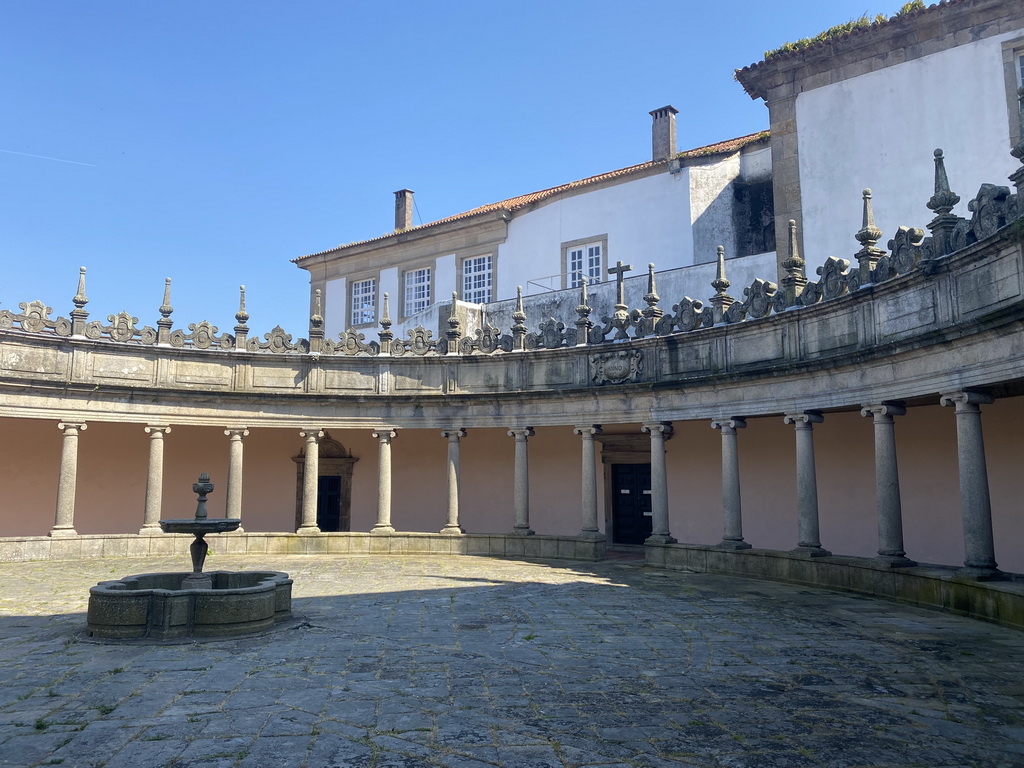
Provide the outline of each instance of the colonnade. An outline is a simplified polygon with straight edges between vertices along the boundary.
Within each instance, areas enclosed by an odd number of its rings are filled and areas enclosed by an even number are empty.
[[[965,554],[963,574],[977,579],[998,578],[980,409],[994,399],[983,393],[964,391],[941,395],[940,405],[955,408],[961,506]],[[901,403],[885,402],[863,406],[861,415],[873,419],[879,564],[891,567],[915,566],[904,550],[902,517],[894,422],[907,411]],[[831,555],[820,543],[813,427],[826,419],[820,411],[808,410],[783,414],[784,422],[795,427],[797,542],[794,552],[810,558]],[[720,432],[722,444],[722,494],[723,536],[719,548],[733,550],[751,548],[743,538],[738,442],[738,432],[748,426],[744,418],[714,418],[709,425]],[[641,430],[650,436],[652,532],[645,544],[659,545],[676,543],[669,530],[669,504],[665,441],[674,431],[671,422],[642,423]],[[79,436],[88,427],[84,422],[67,420],[58,424],[63,434],[55,520],[50,536],[73,536]],[[581,438],[582,481],[580,538],[603,540],[598,524],[598,487],[595,440],[602,432],[601,425],[576,425],[572,431]],[[514,440],[513,534],[527,536],[535,533],[530,526],[528,444],[535,432],[531,426],[514,426],[507,431]],[[319,445],[326,432],[319,427],[304,427],[298,432],[306,443],[301,495],[301,521],[296,532],[303,535],[320,534],[316,519]],[[158,534],[163,472],[163,445],[172,428],[164,423],[145,426],[150,441],[144,519],[141,534]],[[380,427],[371,432],[378,442],[377,518],[370,533],[389,534],[395,531],[391,523],[392,443],[399,433],[394,427]],[[460,522],[460,446],[469,431],[458,426],[439,432],[447,442],[447,496],[445,525],[439,532],[450,536],[466,533]],[[249,432],[244,426],[225,429],[229,447],[226,516],[240,519],[242,499],[243,443]]]

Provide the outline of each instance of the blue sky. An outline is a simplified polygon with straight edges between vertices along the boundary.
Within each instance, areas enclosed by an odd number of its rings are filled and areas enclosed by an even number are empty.
[[[393,190],[408,187],[416,191],[417,223],[650,159],[650,110],[670,103],[677,107],[680,150],[766,129],[768,112],[733,80],[733,71],[761,59],[764,51],[865,14],[895,13],[901,0],[819,0],[691,2],[687,0],[466,2],[368,2],[195,0],[151,1],[2,0],[0,9],[0,307],[17,311],[18,302],[42,299],[65,317],[72,307],[79,266],[87,266],[91,320],[125,310],[154,326],[165,277],[171,277],[175,327],[206,319],[231,332],[240,284],[246,284],[251,332],[265,333],[278,323],[295,336],[307,335],[308,278],[289,259],[388,232],[393,226]]]

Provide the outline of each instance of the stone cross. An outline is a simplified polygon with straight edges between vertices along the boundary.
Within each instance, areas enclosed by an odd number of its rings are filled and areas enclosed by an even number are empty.
[[[631,265],[626,265],[621,261],[617,261],[616,267],[611,267],[606,270],[611,275],[615,275],[617,284],[617,304],[624,305],[624,274],[633,269]]]

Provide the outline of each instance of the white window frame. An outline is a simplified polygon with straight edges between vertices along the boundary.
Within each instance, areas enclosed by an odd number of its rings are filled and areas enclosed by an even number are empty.
[[[469,303],[484,304],[489,303],[493,300],[494,270],[494,253],[487,253],[461,259],[461,300]]]
[[[593,237],[570,241],[562,244],[563,288],[579,288],[582,282],[581,276],[585,275],[589,284],[601,283],[605,278],[606,268],[608,263],[607,248],[607,235],[599,235]]]
[[[1023,138],[1020,136],[1018,88],[1024,87],[1024,38],[1017,38],[1003,43],[1003,57],[1011,144],[1015,144]]]
[[[409,317],[429,307],[432,303],[432,291],[433,269],[432,265],[426,265],[402,271],[403,290],[403,317]]]
[[[356,327],[376,324],[377,318],[377,287],[378,279],[376,275],[354,279],[350,279],[348,293],[349,315],[349,327]],[[357,296],[357,289],[367,287],[368,284],[369,291],[361,291]]]

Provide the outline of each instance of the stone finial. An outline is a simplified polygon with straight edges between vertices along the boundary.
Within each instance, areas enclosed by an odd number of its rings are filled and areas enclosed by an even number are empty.
[[[514,349],[519,350],[525,350],[525,337],[527,332],[526,321],[527,317],[524,309],[522,295],[522,286],[517,286],[516,310],[512,313],[513,324],[511,328],[513,339]]]
[[[165,283],[163,297],[163,304],[158,308],[163,319],[168,319],[173,312],[173,308],[170,304],[170,299],[171,277],[165,278]]]
[[[876,246],[877,241],[881,238],[883,233],[875,224],[871,202],[872,198],[872,191],[866,187],[863,191],[863,221],[862,228],[854,235],[862,247],[856,254],[859,266],[858,285],[863,286],[873,282],[873,271],[881,257],[885,255],[884,251]]]
[[[238,311],[235,315],[236,322],[242,326],[246,325],[250,317],[246,310],[245,297],[245,286],[240,284],[239,291],[239,307]]]
[[[85,281],[86,267],[82,266],[80,270],[76,295],[71,299],[76,308],[69,313],[72,321],[72,335],[77,336],[81,336],[85,334],[86,322],[89,314],[84,308],[89,301],[85,293]]]
[[[394,336],[393,332],[391,331],[392,321],[390,317],[389,300],[389,295],[386,291],[383,295],[383,302],[382,315],[379,323],[382,329],[378,333],[380,341],[380,349],[382,354],[391,354],[391,346]]]
[[[310,329],[319,329],[323,326],[324,320],[322,313],[322,293],[321,289],[316,289],[314,296],[314,310],[310,317]]]
[[[660,297],[656,291],[655,278],[655,265],[649,262],[648,269],[648,287],[647,292],[642,299],[649,305],[643,312],[643,315],[648,318],[656,318],[660,317],[665,313],[657,306],[660,301]]]
[[[448,322],[448,329],[445,334],[447,339],[447,354],[456,354],[458,351],[459,340],[462,335],[460,325],[460,321],[457,315],[457,306],[458,296],[457,292],[453,291],[451,307]]]
[[[805,261],[799,253],[796,221],[791,219],[789,223],[788,256],[781,265],[786,271],[786,276],[781,279],[786,308],[800,305],[799,300],[808,281],[805,272]]]
[[[206,519],[208,515],[206,507],[207,495],[211,493],[214,489],[214,484],[211,482],[208,474],[204,472],[199,475],[197,482],[192,485],[193,492],[197,494],[197,507],[195,517],[198,520]]]
[[[949,214],[954,206],[960,201],[960,197],[950,190],[947,174],[944,165],[944,156],[941,148],[936,148],[933,153],[935,166],[934,179],[934,193],[927,203],[927,207],[940,216]]]
[[[725,265],[725,251],[724,246],[717,246],[717,260],[716,277],[710,285],[715,289],[716,293],[710,300],[712,312],[713,323],[717,325],[725,322],[726,312],[735,300],[726,293],[731,284],[726,276]]]
[[[77,292],[72,300],[76,308],[76,309],[82,310],[89,301],[85,293],[85,283],[86,267],[82,266],[80,269]]]
[[[575,309],[579,317],[576,322],[577,332],[577,344],[584,345],[590,343],[590,332],[594,324],[590,317],[592,309],[589,305],[588,293],[587,289],[588,283],[586,276],[581,276],[580,295],[580,302]]]

